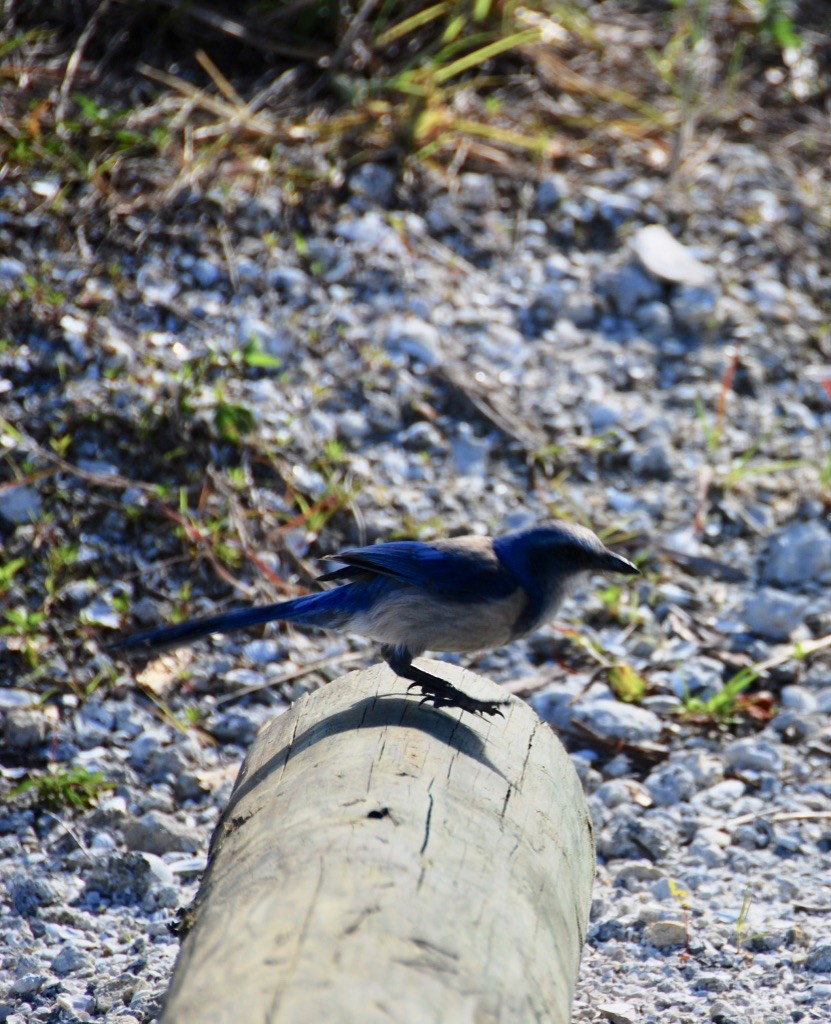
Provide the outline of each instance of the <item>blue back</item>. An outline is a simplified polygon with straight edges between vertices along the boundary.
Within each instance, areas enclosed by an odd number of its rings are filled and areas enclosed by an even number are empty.
[[[347,551],[335,557],[347,565],[320,578],[326,580],[353,580],[356,587],[378,577],[416,588],[449,601],[478,602],[508,597],[516,590],[517,581],[501,562],[493,557],[491,549],[483,550],[450,540],[432,544],[416,541],[395,541]]]

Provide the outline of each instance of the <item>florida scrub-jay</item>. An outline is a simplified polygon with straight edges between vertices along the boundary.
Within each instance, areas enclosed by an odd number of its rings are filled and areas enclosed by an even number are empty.
[[[274,620],[361,634],[379,643],[384,659],[398,676],[411,681],[435,707],[450,706],[481,714],[499,714],[499,703],[475,700],[442,679],[411,664],[424,651],[470,652],[497,647],[529,634],[552,619],[572,583],[592,573],[611,572],[633,574],[640,572],[630,561],[605,547],[596,535],[584,527],[556,521],[549,524],[518,530],[498,537],[464,536],[431,542],[395,541],[349,550],[328,558],[344,564],[318,578],[343,585],[275,604],[235,610],[166,627],[147,629],[115,642],[110,648],[122,651],[182,646],[214,633],[225,633]]]

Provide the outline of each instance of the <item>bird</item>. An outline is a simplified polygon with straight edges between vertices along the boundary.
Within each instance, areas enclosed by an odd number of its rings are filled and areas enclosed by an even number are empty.
[[[432,541],[396,540],[347,550],[323,557],[341,564],[317,578],[320,583],[333,582],[339,586],[273,604],[242,608],[166,626],[148,628],[110,643],[109,650],[126,653],[186,646],[208,635],[229,632],[273,621],[359,634],[379,643],[382,656],[394,673],[420,689],[423,702],[482,715],[501,715],[500,707],[508,702],[475,700],[445,680],[412,664],[424,651],[463,653],[498,647],[528,635],[551,620],[574,583],[594,573],[638,574],[640,570],[628,559],[606,547],[591,529],[565,521],[555,520],[505,533],[492,539],[476,534]]]

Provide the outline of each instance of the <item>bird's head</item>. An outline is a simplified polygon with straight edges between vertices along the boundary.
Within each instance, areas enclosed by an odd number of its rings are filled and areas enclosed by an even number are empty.
[[[629,575],[639,574],[640,570],[629,560],[606,547],[592,531],[580,525],[559,521],[506,534],[493,544],[498,557],[521,578],[530,578],[560,588],[584,574],[612,572]]]

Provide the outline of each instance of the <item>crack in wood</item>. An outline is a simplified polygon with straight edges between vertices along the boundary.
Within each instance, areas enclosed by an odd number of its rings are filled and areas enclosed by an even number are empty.
[[[428,792],[428,808],[425,823],[425,828],[423,841],[420,850],[420,855],[424,855],[429,841],[432,815],[434,799],[432,793]]]
[[[507,809],[508,803],[513,791],[511,786],[509,785],[506,791],[502,807],[500,814],[500,818],[504,821]]]

